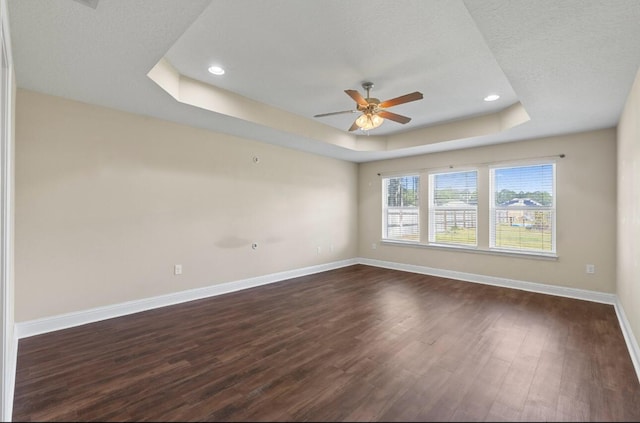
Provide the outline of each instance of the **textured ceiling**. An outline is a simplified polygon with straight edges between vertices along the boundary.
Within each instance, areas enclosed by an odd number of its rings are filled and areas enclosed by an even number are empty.
[[[10,27],[18,86],[24,88],[357,162],[532,138],[615,126],[640,63],[640,0],[595,1],[591,0],[469,0],[465,1],[381,0],[325,0],[319,1],[267,0],[100,0],[94,8],[73,0],[9,0]],[[390,110],[413,118],[406,126],[388,121],[365,137],[346,132],[356,115],[347,114],[313,119],[314,114],[353,109],[354,103],[344,92],[345,88],[361,91],[364,80],[376,83],[371,95],[383,100],[415,91],[423,92],[425,99],[395,107]],[[267,119],[185,101],[182,94],[170,95],[146,75],[161,61],[168,63],[193,86],[227,91],[236,108],[255,108]],[[504,113],[515,106],[524,108],[529,120],[474,133],[478,116],[504,121]],[[205,70],[212,64],[222,64],[228,73],[216,78]],[[499,93],[502,98],[491,104],[482,100],[489,93]]]

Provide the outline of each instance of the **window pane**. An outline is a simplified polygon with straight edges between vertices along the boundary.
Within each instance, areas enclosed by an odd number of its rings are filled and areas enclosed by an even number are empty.
[[[528,249],[549,252],[553,251],[552,228],[553,212],[538,210],[537,211],[499,209],[495,211],[495,239],[494,246],[499,248],[516,249]]]
[[[419,241],[419,176],[407,176],[388,178],[384,180],[385,195],[384,222],[383,238],[390,239],[412,241]]]
[[[553,164],[545,164],[541,165],[503,168],[498,168],[494,169],[494,180],[495,206],[522,206],[526,207],[545,206],[549,207],[553,205]]]
[[[454,210],[434,210],[431,215],[434,238],[430,241],[440,243],[450,243],[468,245],[477,245],[476,232],[477,212],[474,210],[463,210],[458,209]]]
[[[438,206],[454,207],[458,206],[467,207],[473,207],[477,206],[477,171],[469,171],[467,172],[457,172],[437,174],[432,174],[433,205]]]
[[[466,245],[477,245],[477,171],[472,171],[435,174],[430,175],[430,225],[429,238],[430,242]]]

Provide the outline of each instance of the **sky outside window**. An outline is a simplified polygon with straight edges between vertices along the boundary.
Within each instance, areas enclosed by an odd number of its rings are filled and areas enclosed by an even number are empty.
[[[549,164],[532,166],[505,168],[494,169],[494,191],[499,192],[503,190],[515,191],[517,193],[522,192],[527,193],[541,191],[553,194],[553,165]]]

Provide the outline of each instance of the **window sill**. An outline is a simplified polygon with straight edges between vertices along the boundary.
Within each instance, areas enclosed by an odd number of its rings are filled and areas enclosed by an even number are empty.
[[[383,245],[398,246],[404,246],[440,250],[445,251],[492,255],[512,257],[541,260],[550,260],[554,261],[558,260],[557,254],[506,251],[494,249],[481,249],[477,247],[469,247],[453,245],[437,244],[427,244],[418,242],[391,240],[386,240],[384,239],[379,242]]]

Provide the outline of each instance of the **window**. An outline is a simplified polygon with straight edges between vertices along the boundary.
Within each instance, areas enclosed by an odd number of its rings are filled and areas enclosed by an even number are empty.
[[[390,177],[383,179],[383,239],[410,241],[419,241],[420,237],[419,216],[419,175],[409,175],[407,176]]]
[[[503,166],[492,167],[490,171],[491,196],[490,205],[490,248],[522,252],[555,253],[555,162],[532,165],[507,167]]]
[[[433,243],[477,246],[477,170],[460,172],[436,173],[429,175],[429,242]]]
[[[554,160],[538,160],[518,163],[499,163],[470,166],[465,169],[447,169],[442,171],[425,169],[395,176],[382,177],[382,241],[408,242],[425,247],[467,249],[505,254],[517,253],[538,256],[556,257],[556,164]],[[424,204],[419,199],[421,178],[423,183]]]

